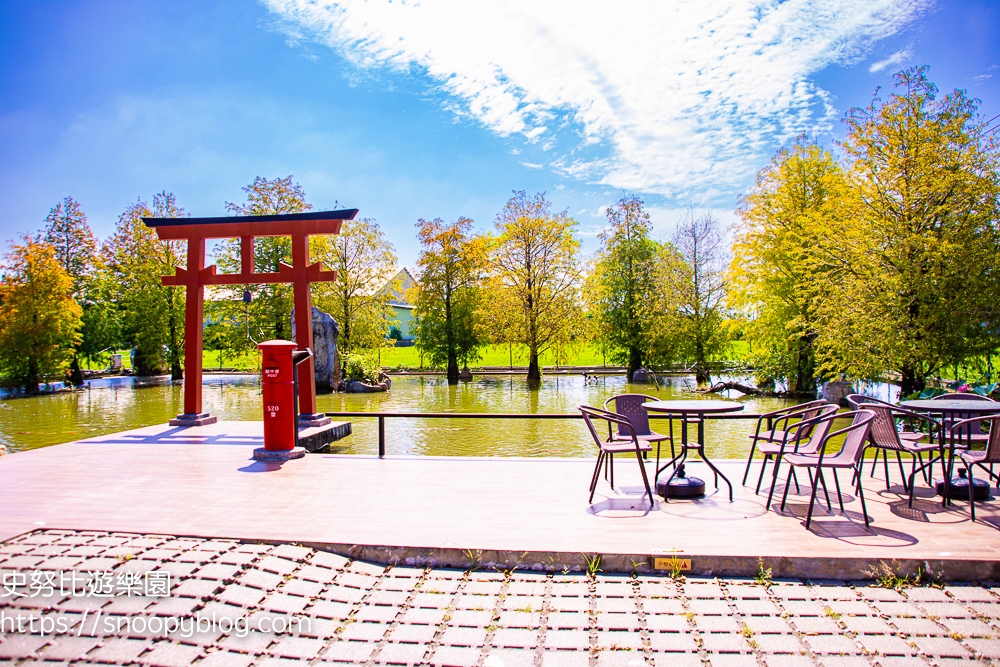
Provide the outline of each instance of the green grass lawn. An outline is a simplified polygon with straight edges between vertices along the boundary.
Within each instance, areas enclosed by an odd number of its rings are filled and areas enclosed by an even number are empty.
[[[204,350],[202,355],[203,361],[203,371],[217,370],[221,367],[225,369],[235,369],[239,371],[259,371],[260,364],[259,353],[248,351],[240,355],[235,355],[231,352],[223,351],[220,365],[220,352],[216,350]],[[110,363],[110,355],[105,353],[102,358],[91,363],[85,361],[81,364],[84,370],[102,370],[107,369]],[[132,367],[129,350],[120,350],[115,353],[122,354],[122,366],[130,371]]]
[[[235,355],[231,352],[223,351],[221,353],[222,357],[220,361],[220,351],[216,350],[205,350],[203,353],[203,370],[217,370],[220,368],[234,368],[241,371],[250,371],[259,372],[260,368],[260,356],[258,352],[254,351],[246,351],[239,355]]]
[[[605,359],[594,345],[582,344],[560,351],[558,357],[555,351],[548,351],[542,355],[540,361],[543,366],[596,366],[614,365]],[[528,362],[528,353],[526,345],[490,345],[483,347],[481,359],[469,365],[471,368],[492,367],[526,366]],[[239,355],[224,351],[215,350],[204,350],[203,355],[203,369],[209,371],[221,368],[252,372],[259,370],[260,359],[258,353],[247,351]],[[433,370],[422,357],[417,347],[403,347],[385,348],[375,353],[384,369]],[[89,370],[102,370],[107,368],[110,362],[110,354],[104,354],[101,359],[88,364],[85,360],[82,367]],[[739,360],[745,358],[747,351],[746,343],[742,341],[733,341],[730,357]],[[132,369],[129,350],[119,350],[124,368]]]
[[[528,362],[528,354],[527,347],[522,345],[490,345],[483,348],[481,358],[469,366],[473,368],[488,366],[495,367],[526,366]],[[553,350],[542,355],[540,361],[543,366],[603,366],[605,361],[594,346],[582,345],[560,352],[558,360]],[[422,361],[419,349],[413,346],[383,349],[380,353],[383,368],[405,368],[412,369],[429,368],[427,361]]]
[[[540,361],[543,366],[594,366],[615,365],[603,358],[596,346],[582,344],[561,352],[557,360],[555,351],[549,351],[542,355]],[[528,351],[525,345],[490,345],[483,348],[481,359],[469,365],[471,368],[492,367],[526,366],[528,362]],[[428,368],[426,362],[422,363],[419,350],[415,347],[388,348],[381,351],[381,365],[385,368],[406,368],[411,369]],[[739,361],[746,357],[747,351],[746,343],[742,341],[733,341],[730,357]]]
[[[504,367],[511,365],[511,359],[514,366],[527,366],[527,347],[522,345],[491,345],[484,348],[482,358],[471,367],[496,366]],[[594,346],[582,345],[563,352],[557,361],[554,351],[542,355],[541,362],[544,366],[604,366],[604,360]],[[220,365],[220,352],[216,350],[204,350],[203,355],[203,370],[210,370],[222,368],[234,368],[238,370],[253,371],[259,369],[259,356],[251,351],[238,356],[223,351]],[[379,356],[381,365],[385,368],[431,369],[426,362],[422,363],[420,352],[417,347],[408,347],[386,348],[374,353]],[[89,365],[85,362],[84,369],[99,370],[107,368],[111,357],[105,353],[101,362],[96,361]],[[132,367],[128,350],[120,350],[123,365],[127,370]]]

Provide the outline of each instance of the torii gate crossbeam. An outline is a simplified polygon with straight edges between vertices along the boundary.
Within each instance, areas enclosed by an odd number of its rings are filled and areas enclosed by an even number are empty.
[[[186,286],[184,413],[169,423],[184,426],[214,423],[217,418],[202,411],[202,370],[204,295],[204,285],[222,285],[292,283],[294,297],[297,349],[312,347],[312,314],[310,283],[336,281],[336,272],[324,270],[320,262],[309,264],[309,235],[339,233],[344,220],[353,220],[359,209],[341,210],[277,215],[200,218],[143,218],[144,224],[155,229],[160,240],[185,240],[187,244],[187,268],[177,267],[174,275],[162,277],[162,285]],[[280,264],[278,273],[255,273],[253,239],[259,236],[290,236],[292,244],[292,265]],[[241,272],[232,274],[217,274],[215,265],[204,267],[207,239],[241,238]],[[315,378],[313,360],[309,359],[300,367],[299,410],[301,419],[315,425],[324,418],[316,413]]]

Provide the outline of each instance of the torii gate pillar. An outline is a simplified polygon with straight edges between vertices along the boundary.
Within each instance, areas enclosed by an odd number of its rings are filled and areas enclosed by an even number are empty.
[[[313,348],[312,308],[309,272],[309,253],[308,236],[304,234],[292,235],[292,275],[297,349]],[[315,368],[313,355],[300,363],[298,369],[299,423],[310,426],[321,426],[331,423],[330,418],[316,412]]]
[[[192,426],[214,423],[218,418],[202,410],[202,374],[204,286],[272,283],[292,283],[295,309],[296,343],[298,349],[312,348],[312,332],[310,283],[336,281],[336,272],[324,270],[320,263],[309,264],[309,235],[338,234],[344,220],[352,220],[358,212],[357,208],[334,211],[280,215],[209,218],[142,218],[146,225],[156,229],[160,240],[187,240],[187,268],[177,267],[174,275],[161,278],[164,285],[184,286],[186,291],[184,413],[169,421],[171,425]],[[257,236],[290,236],[292,243],[292,266],[281,263],[277,273],[255,273],[253,239]],[[207,238],[241,238],[241,272],[232,274],[217,274],[215,265],[204,267]],[[324,415],[316,413],[314,362],[310,359],[301,365],[299,377],[299,425],[320,426],[331,422]]]

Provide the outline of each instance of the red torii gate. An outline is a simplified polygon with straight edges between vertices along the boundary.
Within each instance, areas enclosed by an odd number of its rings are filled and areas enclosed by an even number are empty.
[[[221,285],[293,283],[297,348],[302,349],[312,346],[312,312],[310,283],[336,281],[337,272],[324,270],[320,262],[309,264],[309,235],[338,234],[344,220],[353,220],[359,209],[342,210],[276,215],[197,218],[143,218],[144,224],[155,229],[160,240],[187,240],[187,268],[177,267],[174,275],[162,277],[162,285],[186,286],[184,414],[170,421],[170,425],[191,426],[214,423],[218,419],[202,411],[202,368],[204,285]],[[292,266],[281,263],[277,273],[255,273],[253,239],[259,236],[290,236],[292,244]],[[237,238],[241,241],[241,273],[218,274],[215,265],[204,267],[206,239]],[[329,421],[316,412],[314,363],[311,358],[302,364],[300,371],[299,400],[300,420],[314,426]]]

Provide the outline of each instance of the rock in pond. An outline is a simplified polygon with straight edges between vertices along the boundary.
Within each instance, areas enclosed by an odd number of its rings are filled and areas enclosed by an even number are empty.
[[[346,382],[344,388],[347,393],[371,393],[388,391],[391,385],[391,381],[387,379],[384,381],[376,384],[372,384],[354,380]]]

